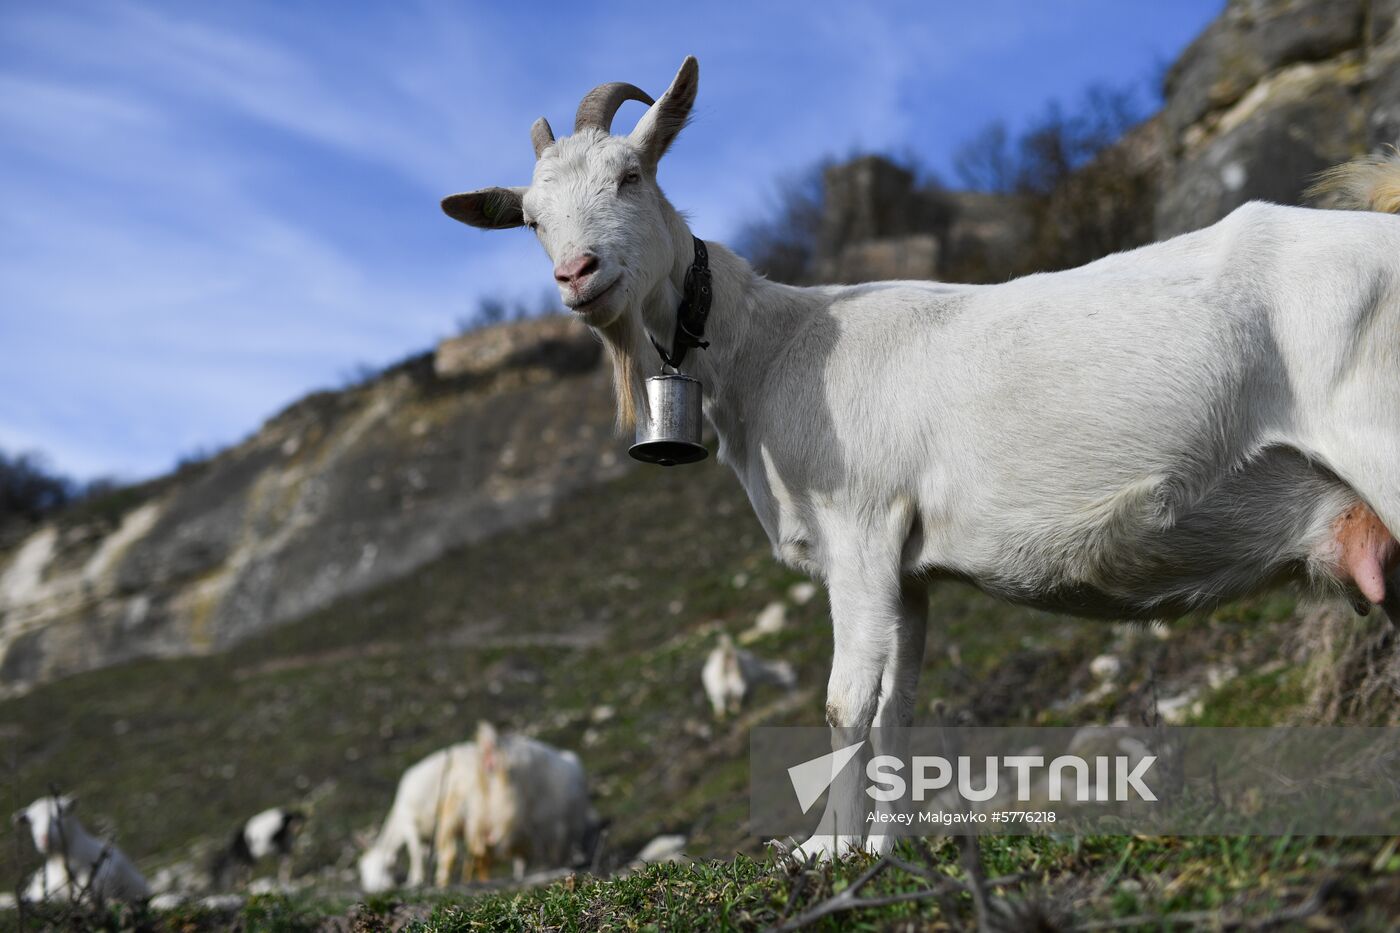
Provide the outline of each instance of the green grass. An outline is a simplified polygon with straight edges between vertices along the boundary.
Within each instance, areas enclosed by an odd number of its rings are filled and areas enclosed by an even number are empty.
[[[354,833],[381,819],[402,769],[432,749],[470,736],[479,718],[534,729],[548,741],[579,749],[600,791],[599,806],[615,820],[614,842],[632,847],[647,841],[657,821],[687,826],[711,800],[674,805],[706,771],[705,737],[681,729],[686,720],[709,727],[697,672],[718,625],[737,630],[796,577],[773,566],[760,530],[729,477],[713,464],[684,478],[662,471],[640,472],[573,502],[544,523],[456,552],[412,576],[211,657],[140,661],[70,678],[0,704],[0,754],[9,805],[16,808],[55,784],[78,793],[88,823],[108,829],[147,871],[181,855],[192,842],[222,840],[239,819],[266,806],[310,798],[315,808],[297,867],[350,864],[355,854]],[[818,605],[794,613],[806,656],[795,658],[808,685],[825,680],[820,646],[828,640]],[[655,517],[669,510],[693,513],[707,507],[713,518],[699,530],[677,535]],[[0,846],[0,878],[13,878],[35,861],[21,847]],[[601,705],[612,705],[616,717],[593,726],[591,713]],[[752,577],[744,589],[731,583],[741,571]],[[592,727],[598,741],[582,748],[583,733]]]
[[[1261,921],[1318,893],[1311,929],[1390,930],[1400,894],[1400,863],[1393,840],[1346,840],[1318,838],[1000,837],[982,841],[983,861],[988,877],[1020,876],[996,892],[1023,926],[1038,917],[1063,925],[1143,916],[1167,918],[1204,912],[1218,920]],[[862,857],[804,870],[742,855],[730,859],[650,866],[634,875],[603,880],[580,876],[535,889],[481,894],[418,894],[407,901],[385,896],[355,906],[275,897],[257,898],[233,915],[187,910],[154,920],[160,929],[206,930],[235,925],[254,930],[312,930],[327,916],[344,916],[363,932],[401,928],[426,933],[466,933],[470,931],[757,931],[799,915],[851,885],[873,862]],[[889,930],[965,928],[972,920],[971,899],[964,893],[836,914],[811,926],[815,930]],[[897,853],[959,880],[963,877],[954,845],[947,840],[926,847],[906,842]],[[928,890],[926,879],[890,868],[859,893],[862,898]],[[1177,929],[1181,926],[1163,919],[1134,928]]]
[[[683,471],[643,470],[572,500],[539,524],[455,552],[409,576],[209,657],[141,661],[74,677],[0,704],[0,754],[9,806],[17,808],[55,783],[79,794],[88,824],[110,832],[147,873],[223,838],[238,820],[266,806],[301,801],[313,812],[295,863],[298,873],[318,873],[317,893],[301,898],[257,898],[235,918],[191,909],[127,924],[162,929],[310,929],[327,916],[354,916],[363,929],[406,920],[426,930],[760,928],[851,881],[860,864],[823,869],[796,891],[790,874],[766,861],[760,842],[747,833],[747,726],[759,719],[713,724],[700,687],[699,670],[719,628],[737,633],[798,577],[778,566],[729,472],[713,463]],[[1285,592],[1185,618],[1165,641],[1140,628],[1068,619],[1002,604],[964,586],[945,584],[932,590],[930,639],[919,709],[939,700],[985,724],[1078,724],[1140,718],[1154,693],[1199,683],[1207,666],[1228,659],[1241,673],[1218,690],[1201,691],[1201,724],[1250,725],[1286,721],[1305,705],[1303,672],[1286,650],[1297,606]],[[357,895],[342,877],[357,856],[355,833],[378,824],[404,767],[434,748],[468,737],[482,717],[579,751],[589,772],[598,809],[614,821],[609,842],[623,857],[660,832],[685,832],[697,865],[653,867],[631,878],[576,881],[518,893],[413,895],[354,907]],[[1263,914],[1328,881],[1370,894],[1384,916],[1398,867],[1386,840],[1050,838],[989,838],[984,851],[990,874],[1031,873],[1018,898],[1068,904],[1079,919],[1222,907]],[[825,598],[789,610],[789,628],[755,647],[796,665],[801,692],[788,704],[772,689],[756,697],[763,724],[818,724],[831,650]],[[1087,663],[1107,650],[1125,660],[1118,688],[1088,704],[1065,701],[1094,689]],[[910,919],[936,925],[940,906],[924,901],[872,914],[876,930]],[[0,847],[0,877],[17,879],[37,861],[24,844]],[[880,878],[876,892],[919,883],[895,874]],[[967,902],[951,907],[965,921]]]

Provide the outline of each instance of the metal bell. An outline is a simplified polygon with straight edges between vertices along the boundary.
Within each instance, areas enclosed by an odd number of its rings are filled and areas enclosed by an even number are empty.
[[[702,389],[700,381],[679,373],[649,377],[645,382],[649,417],[638,421],[635,442],[628,452],[636,460],[668,466],[702,461],[709,455],[702,443]]]

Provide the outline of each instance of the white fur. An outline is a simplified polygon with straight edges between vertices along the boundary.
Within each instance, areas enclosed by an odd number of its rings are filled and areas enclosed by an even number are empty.
[[[771,683],[791,690],[796,684],[796,676],[791,665],[783,661],[765,661],[748,651],[737,648],[729,634],[722,634],[717,646],[711,651],[702,670],[702,682],[716,719],[738,713],[751,690],[757,686]]]
[[[243,834],[251,856],[255,860],[264,858],[279,853],[277,836],[292,819],[291,815],[284,808],[276,807],[263,811],[248,819],[244,825]]]
[[[510,858],[516,879],[522,878],[527,867],[537,869],[568,867],[584,855],[586,836],[597,819],[589,803],[585,772],[576,754],[518,734],[499,736],[489,724],[482,724],[477,735],[476,777],[470,784],[466,831],[467,845],[480,881],[489,877],[493,861]]]
[[[735,469],[780,560],[826,581],[832,609],[835,650],[826,706],[837,748],[865,738],[871,725],[909,724],[923,654],[927,580],[960,579],[1017,603],[1099,617],[1157,619],[1242,596],[1283,580],[1308,578],[1359,594],[1342,574],[1332,525],[1347,509],[1364,502],[1393,533],[1400,523],[1400,220],[1389,215],[1328,212],[1251,202],[1208,228],[1068,270],[985,287],[912,281],[798,289],[767,281],[721,244],[708,243],[715,292],[705,351],[693,351],[684,367],[704,384],[706,414],[718,432],[720,459]],[[594,251],[611,290],[583,316],[625,361],[615,371],[635,379],[659,366],[646,336],[668,343],[692,247],[690,229],[657,188],[639,131],[628,138],[589,131],[559,140],[544,153],[522,198],[526,216],[541,220],[540,241],[556,263],[581,250]],[[836,783],[820,830],[799,852],[827,856],[863,841],[857,768]],[[698,81],[692,58],[650,112],[679,127]],[[644,166],[641,184],[617,187],[613,176],[631,158]],[[1396,611],[1400,574],[1391,573],[1387,610]],[[864,845],[881,852],[889,840],[872,836]]]
[[[428,847],[442,829],[444,820],[450,817],[451,801],[459,796],[458,787],[474,772],[475,750],[474,744],[466,741],[432,753],[406,770],[400,779],[391,808],[376,838],[359,859],[361,886],[368,894],[383,891],[395,886],[393,867],[399,851],[407,847],[409,863],[406,884],[411,887],[423,885]]]
[[[48,796],[35,801],[15,815],[16,824],[28,826],[37,850],[46,857],[44,865],[32,876],[24,894],[25,899],[34,902],[49,900],[71,900],[77,897],[87,897],[99,902],[108,900],[139,901],[149,897],[150,891],[145,879],[122,851],[113,844],[92,837],[73,813],[75,802],[73,798]]]

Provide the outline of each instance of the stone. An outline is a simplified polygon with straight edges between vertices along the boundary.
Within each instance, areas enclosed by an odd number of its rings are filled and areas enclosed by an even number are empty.
[[[803,581],[794,584],[790,587],[787,594],[789,599],[797,606],[803,606],[809,603],[817,594],[817,586],[809,581]]]
[[[1264,76],[1290,64],[1323,60],[1359,46],[1363,40],[1367,3],[1363,0],[1231,0],[1222,14],[1183,53],[1166,76],[1164,117],[1169,134],[1177,137],[1208,114],[1235,104]]]
[[[1090,671],[1093,676],[1102,681],[1113,681],[1120,675],[1123,665],[1119,658],[1110,654],[1103,654],[1094,658],[1090,663]]]
[[[686,835],[676,834],[665,834],[653,838],[646,844],[634,859],[632,864],[636,866],[666,862],[689,861],[682,853],[688,841]]]
[[[1352,60],[1320,65],[1300,64],[1264,80],[1208,127],[1195,128],[1183,153],[1168,172],[1155,213],[1155,233],[1163,238],[1210,225],[1249,200],[1265,200],[1286,204],[1302,203],[1304,191],[1317,173],[1348,158],[1361,140],[1356,118],[1356,94],[1362,71]]]

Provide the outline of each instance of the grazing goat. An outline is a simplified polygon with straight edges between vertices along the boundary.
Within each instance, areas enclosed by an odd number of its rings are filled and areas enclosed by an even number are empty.
[[[12,820],[17,827],[29,827],[37,851],[45,857],[45,863],[32,877],[23,895],[26,900],[37,903],[49,900],[73,901],[88,898],[97,903],[113,900],[131,902],[142,901],[151,895],[145,879],[121,850],[90,835],[75,816],[76,798],[68,795],[52,796],[40,798],[15,814]]]
[[[239,826],[228,843],[216,852],[210,870],[212,885],[217,888],[227,888],[237,874],[245,873],[263,859],[275,855],[279,857],[279,881],[285,884],[290,878],[290,857],[298,830],[305,821],[305,815],[298,811],[276,807],[259,812]]]
[[[796,677],[791,665],[783,661],[764,661],[748,651],[737,648],[730,636],[724,632],[719,639],[719,643],[710,653],[702,670],[702,682],[716,719],[722,719],[728,714],[738,714],[751,689],[768,682],[790,690],[796,686]]]
[[[376,838],[361,856],[358,865],[362,889],[369,894],[395,887],[394,865],[400,849],[407,848],[409,864],[406,884],[412,888],[424,883],[426,857],[429,844],[437,846],[444,835],[451,835],[451,827],[462,812],[463,785],[475,772],[475,745],[466,741],[432,753],[406,770],[400,779],[391,808]],[[443,854],[439,851],[437,878],[443,884]]]
[[[482,722],[476,735],[476,772],[470,784],[466,818],[466,841],[470,861],[464,879],[489,879],[494,860],[511,859],[515,879],[523,878],[527,867],[537,869],[569,867],[590,858],[600,823],[589,803],[584,770],[576,754],[515,733],[500,736],[490,724]]]
[[[835,647],[825,710],[838,748],[869,738],[871,726],[910,725],[924,650],[929,581],[959,579],[1015,603],[1112,619],[1165,619],[1292,580],[1322,584],[1363,609],[1377,603],[1400,622],[1400,315],[1400,220],[1391,216],[1248,203],[1213,226],[1068,270],[986,286],[905,281],[801,289],[766,280],[720,243],[706,242],[713,296],[702,348],[691,352],[684,367],[703,383],[705,411],[719,438],[719,458],[735,470],[780,560],[826,583],[830,597]],[[689,57],[658,102],[629,84],[604,84],[583,98],[572,135],[557,140],[543,118],[530,131],[537,161],[528,187],[483,189],[443,199],[445,213],[477,228],[529,227],[550,257],[563,302],[602,338],[612,361],[621,422],[629,423],[646,404],[643,375],[658,364],[652,341],[675,354],[678,310],[698,242],[657,184],[657,165],[689,117],[698,89],[698,64]],[[827,857],[857,846],[887,852],[891,838],[865,834],[859,769],[847,767],[832,788],[821,824],[796,854]],[[1400,166],[1392,160],[1341,169],[1335,185],[1368,206],[1400,203]],[[609,135],[613,114],[626,99],[652,103],[630,135]],[[899,730],[883,730],[871,744],[876,753],[898,752]]]

